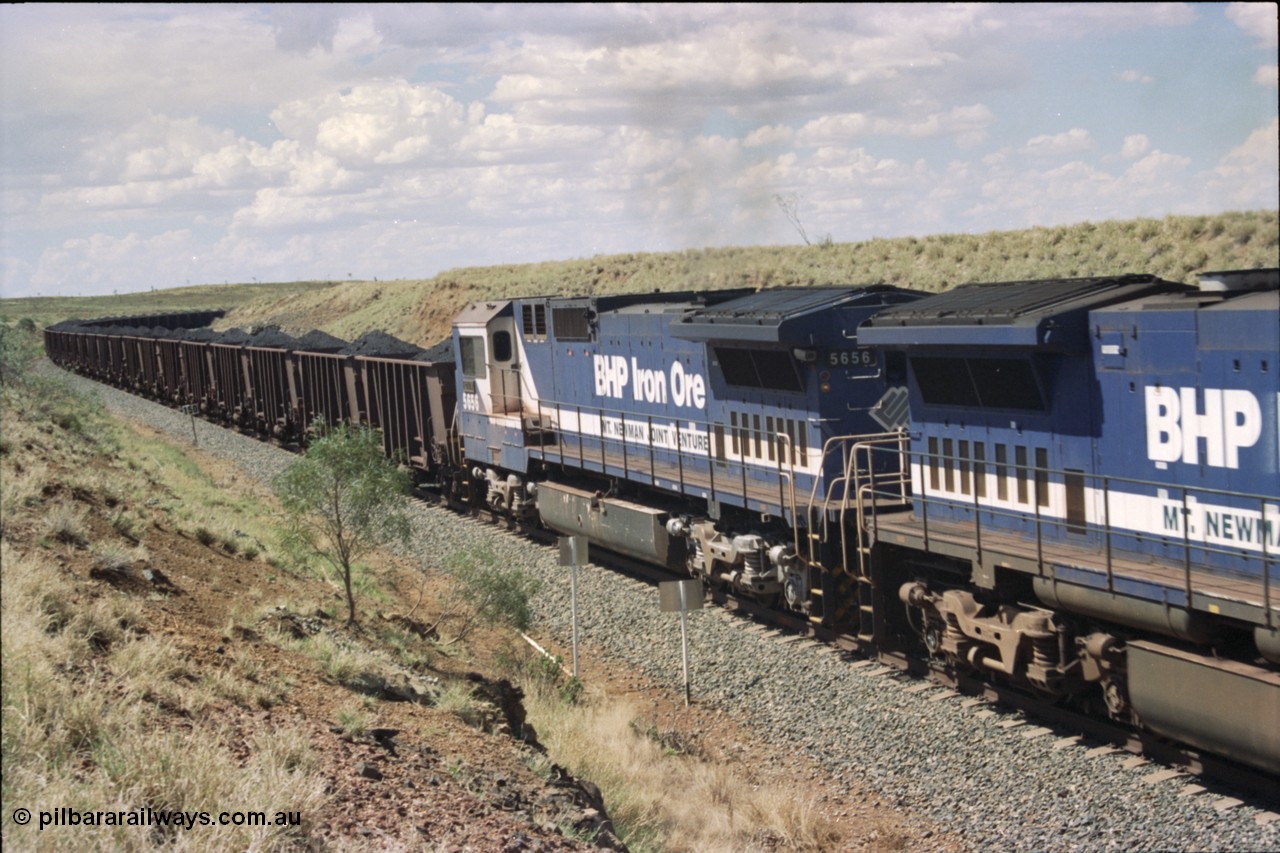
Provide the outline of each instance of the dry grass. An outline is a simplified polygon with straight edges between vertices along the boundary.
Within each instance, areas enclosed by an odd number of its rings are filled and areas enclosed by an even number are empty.
[[[435,705],[441,710],[452,714],[468,725],[478,727],[483,719],[483,710],[474,698],[470,689],[465,683],[452,683],[445,688],[437,699]]]
[[[633,724],[637,712],[629,704],[595,695],[576,705],[564,704],[557,691],[543,679],[525,679],[526,709],[552,759],[577,775],[594,781],[604,793],[609,812],[631,850],[706,851],[829,850],[839,837],[810,801],[796,797],[795,792],[748,780],[742,768],[701,756],[675,754]]]
[[[44,518],[44,524],[47,536],[58,542],[76,547],[86,547],[88,543],[88,530],[85,520],[86,511],[82,508],[71,504],[58,504]]]
[[[214,695],[249,710],[265,710],[280,704],[288,695],[289,685],[277,677],[272,677],[265,673],[261,664],[252,655],[233,648],[227,667],[204,673],[201,677],[201,684]]]
[[[363,735],[370,726],[370,717],[362,708],[350,706],[337,710],[337,722],[345,734],[357,737]]]
[[[345,686],[358,685],[364,680],[386,678],[386,662],[360,645],[346,638],[327,632],[322,632],[299,640],[281,640],[282,647],[301,652],[317,662],[322,672],[335,683]]]
[[[125,549],[113,543],[94,547],[94,567],[107,572],[121,572],[131,567],[134,562],[146,560],[146,550],[141,548]]]
[[[161,497],[152,501],[155,507],[171,518],[176,526],[190,531],[202,544],[225,548],[229,541],[237,550],[242,546],[275,541],[277,513],[273,510],[265,489],[233,474],[217,479],[209,475],[194,458],[194,449],[156,440],[155,436],[140,434],[130,429],[115,427],[110,431],[119,457],[128,461],[119,468],[134,467],[151,492],[158,490]]]
[[[76,600],[75,584],[41,553],[20,553],[0,542],[4,587],[0,625],[3,632],[3,801],[39,810],[59,807],[131,811],[142,808],[214,812],[238,808],[318,814],[323,798],[319,781],[308,778],[309,752],[305,734],[289,729],[259,732],[247,761],[239,761],[225,744],[226,733],[199,724],[200,714],[218,695],[195,679],[185,654],[171,643],[136,632],[140,606],[118,596],[104,596],[87,603]],[[163,845],[182,850],[261,849],[306,839],[307,826],[287,830],[209,826],[167,835],[146,827],[83,827],[57,832],[4,822],[4,843],[9,850],[58,850],[140,849]],[[193,731],[172,729],[164,722],[175,711],[192,721]]]
[[[888,283],[931,291],[942,291],[961,283],[1143,272],[1193,284],[1199,270],[1275,266],[1280,227],[1275,210],[1215,215],[1115,221],[982,234],[950,234],[806,246],[716,248],[657,254],[625,254],[528,265],[503,265],[450,270],[426,280],[345,283],[332,289],[300,293],[248,303],[232,312],[221,326],[275,323],[294,333],[316,328],[350,339],[377,328],[423,347],[446,337],[453,317],[470,301],[530,294],[592,294],[804,285]]]
[[[79,499],[91,501],[109,508],[116,508],[126,497],[121,484],[118,479],[110,476],[98,469],[90,469],[70,476],[66,485],[71,494]]]
[[[6,469],[0,480],[0,535],[9,530],[19,516],[39,501],[42,490],[49,481],[49,470],[47,465],[40,461],[33,462],[29,461],[22,468]],[[6,431],[9,424],[5,423]]]
[[[88,402],[33,379],[0,387],[0,428],[10,448],[0,459],[3,528],[0,532],[0,677],[3,802],[39,811],[60,808],[134,813],[140,809],[301,811],[304,826],[280,829],[207,826],[175,831],[143,826],[81,826],[39,831],[38,819],[24,826],[6,818],[2,832],[6,849],[71,851],[138,850],[161,846],[181,850],[274,849],[306,846],[324,801],[321,782],[310,777],[306,734],[265,725],[247,750],[207,712],[230,698],[252,708],[280,700],[277,686],[257,683],[250,669],[233,663],[225,671],[203,679],[188,651],[155,629],[145,602],[84,578],[85,570],[119,572],[150,555],[138,542],[154,512],[139,497],[153,493],[156,472],[111,459],[125,430],[106,422]]]

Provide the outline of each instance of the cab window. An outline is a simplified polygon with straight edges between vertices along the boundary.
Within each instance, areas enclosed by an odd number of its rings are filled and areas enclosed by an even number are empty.
[[[494,361],[503,363],[511,361],[512,355],[512,340],[510,332],[504,330],[495,332],[492,337],[492,349]]]
[[[486,375],[486,364],[484,354],[483,338],[471,337],[460,337],[461,366],[464,377],[483,379]]]

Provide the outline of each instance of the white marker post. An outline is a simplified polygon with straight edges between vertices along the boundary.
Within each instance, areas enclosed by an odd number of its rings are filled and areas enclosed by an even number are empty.
[[[199,408],[198,404],[187,404],[181,406],[180,410],[184,413],[188,414],[191,418],[193,437],[193,444],[198,447],[198,437],[196,431],[196,420],[195,415]]]
[[[687,611],[691,609],[702,609],[704,600],[704,595],[701,581],[697,578],[688,580],[665,582],[659,584],[660,600],[660,608],[662,612],[672,612],[679,610],[681,617],[682,656],[686,708],[691,704],[691,697],[688,658],[687,627]]]
[[[577,679],[579,675],[578,656],[577,584],[577,572],[579,564],[587,562],[588,546],[588,540],[582,536],[559,537],[560,557],[560,565],[571,567],[571,610],[573,665],[573,677]]]

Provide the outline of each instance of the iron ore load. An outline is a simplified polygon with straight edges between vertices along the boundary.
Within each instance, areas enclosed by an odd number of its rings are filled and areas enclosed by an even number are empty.
[[[706,580],[712,588],[898,665],[928,668],[952,680],[974,680],[1131,725],[1134,730],[1280,775],[1280,269],[1205,273],[1198,289],[1144,275],[966,285],[936,296],[882,285],[494,300],[471,304],[456,318],[451,339],[426,351],[376,332],[350,344],[315,332],[296,340],[274,331],[220,335],[204,328],[216,314],[70,321],[45,329],[46,352],[61,366],[266,438],[301,444],[323,423],[363,423],[379,431],[386,451],[456,503],[590,540],[597,547]]]

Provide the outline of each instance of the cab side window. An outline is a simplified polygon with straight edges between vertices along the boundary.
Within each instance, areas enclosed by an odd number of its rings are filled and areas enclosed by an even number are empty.
[[[509,362],[513,355],[512,340],[510,332],[504,330],[495,332],[492,337],[492,344],[493,360],[496,362]]]

